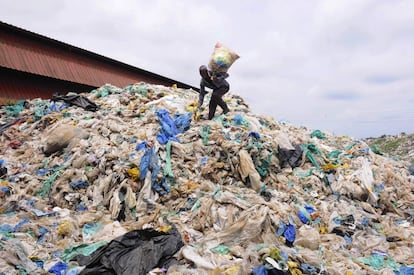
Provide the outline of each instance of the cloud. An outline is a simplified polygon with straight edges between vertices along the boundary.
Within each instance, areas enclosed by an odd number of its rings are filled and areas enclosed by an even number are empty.
[[[347,101],[351,101],[355,100],[359,98],[359,95],[353,92],[347,91],[328,91],[324,96],[326,99],[331,100]]]
[[[388,75],[375,75],[368,77],[366,80],[368,83],[377,84],[381,85],[395,82],[399,80],[399,78],[394,76]]]

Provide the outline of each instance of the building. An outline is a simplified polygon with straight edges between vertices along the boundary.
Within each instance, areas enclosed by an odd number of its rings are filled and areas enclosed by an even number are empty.
[[[55,93],[65,94],[69,92],[88,92],[107,83],[120,87],[142,81],[149,83],[170,86],[174,84],[181,88],[198,90],[196,88],[186,84],[109,58],[47,37],[0,21],[0,104],[6,104],[20,99],[49,98]]]

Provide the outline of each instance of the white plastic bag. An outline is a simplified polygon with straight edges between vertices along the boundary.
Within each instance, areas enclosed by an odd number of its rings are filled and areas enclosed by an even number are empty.
[[[248,176],[252,187],[255,191],[259,192],[262,186],[263,185],[261,181],[260,176],[255,167],[252,159],[248,152],[245,150],[240,150],[239,155],[240,161],[239,172],[244,182],[245,181]]]
[[[317,250],[319,247],[321,242],[318,230],[315,228],[305,225],[301,226],[298,231],[298,236],[296,240],[295,241],[295,245],[298,245],[313,250]]]

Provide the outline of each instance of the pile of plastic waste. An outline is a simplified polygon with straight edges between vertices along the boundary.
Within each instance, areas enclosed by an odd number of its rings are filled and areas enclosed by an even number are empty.
[[[414,134],[400,133],[396,135],[383,135],[379,137],[374,138],[372,137],[364,139],[364,140],[371,148],[375,153],[387,156],[394,159],[408,161],[414,164]]]
[[[213,120],[195,119],[192,115],[199,96],[195,91],[142,83],[135,83],[123,88],[106,85],[85,94],[56,95],[51,100],[23,100],[0,109],[0,274],[222,274],[414,274],[414,176],[410,175],[407,162],[395,160],[373,152],[364,141],[275,121],[267,117],[253,114],[241,96],[230,94],[225,97],[231,111],[224,115],[218,114]]]

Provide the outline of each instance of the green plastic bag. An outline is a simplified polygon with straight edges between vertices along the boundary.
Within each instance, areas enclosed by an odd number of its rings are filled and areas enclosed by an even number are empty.
[[[392,270],[397,271],[399,268],[397,264],[393,259],[386,255],[372,254],[370,256],[366,257],[362,257],[358,258],[358,261],[372,267],[376,270],[378,271],[382,269],[389,268],[394,269]]]
[[[383,154],[378,147],[374,144],[372,144],[371,146],[370,144],[370,149],[376,154],[380,155],[384,155]]]
[[[90,255],[98,249],[108,243],[107,241],[100,241],[102,242],[97,242],[90,245],[83,244],[77,245],[73,245],[65,249],[62,256],[62,260],[67,263],[69,261],[76,256],[79,255],[89,256]]]
[[[25,100],[19,100],[16,104],[8,106],[6,106],[5,111],[8,116],[10,116],[17,117],[22,110],[23,112]]]
[[[207,145],[207,144],[209,140],[209,136],[211,132],[211,127],[208,125],[204,126],[203,125],[200,135],[201,136],[203,141],[203,145]]]
[[[316,159],[315,158],[314,154],[316,154],[318,156],[322,157],[322,152],[313,144],[304,144],[300,145],[306,156],[317,169],[320,170],[321,168]]]
[[[316,130],[312,132],[310,136],[311,138],[316,137],[319,139],[326,139],[326,137],[320,130]]]
[[[173,178],[174,176],[171,166],[171,141],[169,140],[166,145],[166,169],[165,167],[164,175],[169,177]]]
[[[230,250],[229,247],[228,247],[224,245],[219,245],[213,248],[211,248],[211,251],[216,252],[222,255],[223,255],[227,254]]]

